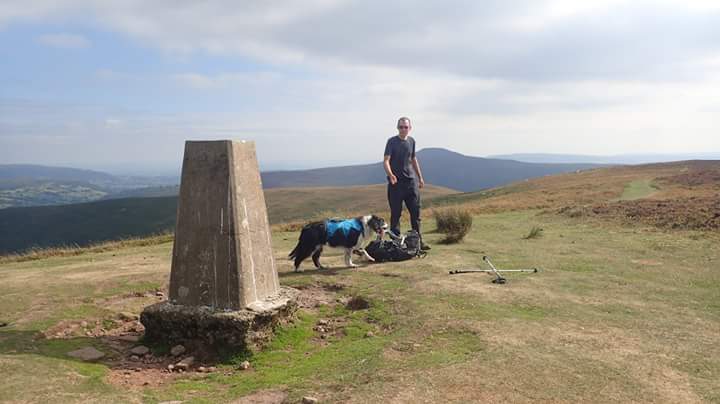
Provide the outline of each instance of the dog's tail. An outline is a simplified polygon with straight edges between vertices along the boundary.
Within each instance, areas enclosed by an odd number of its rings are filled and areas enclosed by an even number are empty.
[[[295,247],[288,255],[289,260],[294,260],[297,255],[298,249],[300,245],[299,241],[298,243]]]

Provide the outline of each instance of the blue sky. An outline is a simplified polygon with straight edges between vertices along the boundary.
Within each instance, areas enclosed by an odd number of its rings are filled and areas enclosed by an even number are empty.
[[[470,155],[517,153],[634,154],[720,151],[720,99],[720,5],[713,1],[484,1],[451,1],[439,3],[309,0],[301,2],[241,1],[174,2],[170,1],[6,0],[0,10],[0,162],[50,164],[106,169],[129,167],[142,170],[175,168],[180,162],[184,139],[255,139],[261,164],[267,168],[309,167],[377,161],[399,115],[412,116],[419,147],[445,147]]]

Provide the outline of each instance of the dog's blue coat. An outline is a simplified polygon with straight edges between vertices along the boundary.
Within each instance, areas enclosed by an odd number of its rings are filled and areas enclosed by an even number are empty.
[[[349,247],[355,245],[358,239],[359,235],[363,233],[363,226],[360,220],[356,219],[350,219],[346,220],[327,220],[325,224],[328,242],[330,246],[344,246]]]

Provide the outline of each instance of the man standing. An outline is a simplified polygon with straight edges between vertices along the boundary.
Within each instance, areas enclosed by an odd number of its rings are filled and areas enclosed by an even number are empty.
[[[411,225],[420,235],[420,195],[419,188],[424,188],[424,181],[415,152],[415,140],[408,135],[412,128],[410,119],[402,116],[397,122],[398,135],[392,137],[387,141],[384,154],[384,168],[389,182],[388,187],[388,200],[391,211],[390,228],[396,234],[400,234],[399,224],[404,202],[410,214]],[[431,248],[423,242],[421,237],[421,249],[426,250]]]

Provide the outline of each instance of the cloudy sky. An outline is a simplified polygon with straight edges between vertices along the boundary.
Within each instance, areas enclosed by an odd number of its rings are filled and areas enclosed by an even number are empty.
[[[151,168],[176,167],[180,162],[184,139],[255,139],[261,164],[266,168],[318,166],[377,161],[399,115],[411,116],[418,147],[443,147],[476,156],[510,153],[561,153],[592,154],[720,152],[720,1],[564,0],[413,1],[335,0],[272,1],[116,0],[0,0],[0,163],[58,164],[91,168],[133,167]]]

